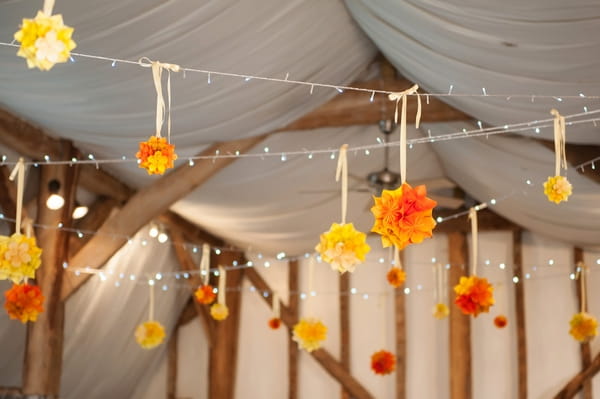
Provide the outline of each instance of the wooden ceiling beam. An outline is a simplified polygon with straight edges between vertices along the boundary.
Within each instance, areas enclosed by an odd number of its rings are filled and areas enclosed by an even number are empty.
[[[521,229],[521,227],[497,214],[489,209],[486,209],[478,211],[478,227],[479,231],[495,231],[499,230],[512,231],[516,231]],[[444,221],[443,223],[439,223],[434,229],[434,233],[444,233],[448,234],[453,232],[470,233],[471,229],[470,223],[468,219],[468,214]],[[454,210],[444,212],[435,212],[434,217],[442,216],[441,217],[455,214]]]
[[[83,232],[81,237],[72,233],[69,237],[69,244],[68,248],[69,252],[69,258],[73,257],[93,236],[87,232],[95,232],[104,222],[118,205],[118,201],[112,198],[100,197],[93,203],[89,207],[89,211],[82,219],[75,221],[74,228]]]
[[[598,353],[588,367],[580,372],[571,379],[564,387],[553,399],[569,399],[574,397],[579,391],[582,387],[585,382],[591,380],[600,370],[600,353]]]

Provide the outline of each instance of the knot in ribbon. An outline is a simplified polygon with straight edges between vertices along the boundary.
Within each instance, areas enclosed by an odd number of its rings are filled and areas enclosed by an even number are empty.
[[[397,125],[398,121],[398,105],[401,99],[402,103],[400,126],[400,164],[401,184],[406,183],[406,145],[407,141],[406,126],[406,112],[407,108],[406,99],[407,95],[417,95],[417,112],[415,122],[416,128],[419,128],[421,116],[421,99],[417,92],[419,87],[416,83],[415,85],[403,91],[390,93],[388,99],[396,102],[395,109],[394,120]]]

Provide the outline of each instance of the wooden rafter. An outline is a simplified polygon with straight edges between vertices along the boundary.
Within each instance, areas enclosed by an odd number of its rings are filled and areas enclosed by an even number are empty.
[[[290,260],[288,264],[288,289],[289,293],[288,300],[288,310],[290,317],[294,324],[299,320],[299,269],[298,260]],[[299,363],[299,350],[297,344],[290,335],[288,338],[288,377],[289,381],[288,394],[288,399],[298,399],[298,385]]]
[[[395,329],[394,334],[396,358],[397,362],[397,367],[395,375],[395,379],[396,399],[405,399],[407,390],[406,372],[407,370],[407,347],[406,324],[405,295],[402,289],[394,289],[394,301]],[[401,252],[400,255],[402,264],[404,264],[404,252]]]
[[[580,343],[580,351],[582,370],[586,369],[590,366],[592,359],[591,347],[589,342]],[[584,257],[583,248],[575,247],[573,251],[574,268],[573,272],[576,273],[580,263],[584,263]],[[583,394],[582,399],[593,399],[592,385],[590,379],[582,384],[582,390]],[[582,295],[580,281],[575,281],[576,291],[577,296],[578,308],[581,308],[582,302]],[[587,303],[587,298],[585,298],[585,299]]]
[[[574,397],[581,388],[584,383],[591,380],[600,370],[600,353],[595,356],[595,357],[588,367],[580,372],[571,379],[564,387],[553,399],[569,399]]]
[[[523,263],[522,256],[522,230],[515,230],[512,235],[513,239],[513,275],[518,278],[518,283],[514,285],[515,295],[515,306],[516,320],[517,344],[518,374],[518,399],[527,399],[528,392],[527,371],[527,356],[526,333],[525,293],[524,286],[523,271],[522,267]]]
[[[83,232],[95,232],[108,218],[113,210],[117,207],[118,201],[114,199],[105,197],[99,197],[89,208],[88,214],[80,220],[74,223],[74,228]],[[69,258],[71,258],[92,238],[91,234],[82,233],[81,237],[77,234],[71,234],[69,238]]]
[[[351,273],[344,273],[339,276],[339,294],[340,316],[340,362],[347,372],[350,373],[351,355],[350,350],[351,346],[350,327],[351,329],[350,318],[350,298],[348,294],[350,291],[350,283]],[[341,395],[341,399],[350,399],[350,393],[342,386]]]

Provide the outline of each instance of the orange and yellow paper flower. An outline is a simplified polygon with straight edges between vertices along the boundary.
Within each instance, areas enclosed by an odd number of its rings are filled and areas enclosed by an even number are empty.
[[[391,267],[387,273],[386,277],[389,284],[395,288],[397,288],[401,286],[405,282],[406,278],[406,274],[402,268],[396,267]]]
[[[216,295],[212,286],[208,284],[200,286],[195,292],[194,297],[198,303],[208,305],[215,301]]]
[[[395,370],[396,362],[396,357],[390,352],[385,350],[381,350],[374,353],[371,357],[371,368],[375,374],[382,375],[386,375],[391,373]]]
[[[161,344],[166,336],[165,329],[159,322],[155,321],[147,321],[137,326],[135,333],[135,338],[137,342],[142,348],[147,349],[151,349]]]
[[[268,324],[271,329],[276,330],[280,328],[281,324],[281,319],[274,317],[269,320]]]
[[[225,305],[220,303],[216,303],[211,306],[210,311],[211,316],[216,320],[219,321],[225,320],[228,316],[229,314],[228,307]]]
[[[598,335],[598,322],[595,317],[588,313],[584,312],[581,312],[574,315],[570,322],[571,328],[569,332],[573,337],[576,340],[583,343],[587,342],[593,338]]]
[[[481,278],[474,276],[465,277],[463,276],[454,288],[456,295],[455,304],[461,309],[464,314],[477,316],[482,312],[488,313],[490,306],[494,305],[493,287],[486,278]]]
[[[356,230],[352,223],[341,224],[333,223],[329,231],[320,235],[320,242],[314,249],[320,253],[323,260],[331,265],[332,269],[343,273],[347,271],[353,272],[357,264],[364,262],[366,254],[370,251],[370,247],[366,242],[366,234]]]
[[[41,266],[41,256],[42,250],[36,245],[36,241],[34,237],[27,237],[21,234],[15,233],[9,237],[5,236],[0,236],[0,280],[11,280],[16,284],[20,283],[26,278],[35,278],[35,271]]]
[[[572,186],[566,177],[558,175],[553,177],[548,177],[548,180],[544,184],[544,194],[547,196],[548,200],[557,204],[563,201],[568,201],[568,197],[572,194]]]
[[[315,318],[303,318],[293,327],[293,340],[297,342],[300,349],[304,349],[310,352],[320,348],[322,342],[327,338],[327,327],[319,320]]]
[[[36,321],[39,313],[43,312],[43,306],[44,298],[39,287],[25,283],[23,284],[16,284],[4,293],[6,301],[4,306],[10,318],[19,320],[23,323],[30,321]]]
[[[432,313],[435,318],[439,320],[446,318],[449,314],[449,310],[448,306],[444,303],[437,303],[434,307]]]
[[[413,243],[419,243],[432,236],[432,231],[436,224],[432,216],[432,209],[437,205],[436,201],[426,197],[426,188],[423,184],[414,188],[405,183],[395,190],[383,190],[381,197],[374,197],[375,205],[370,209],[376,219],[371,231],[380,234],[383,247],[394,245],[400,250]]]
[[[146,169],[149,175],[156,174],[164,174],[167,169],[173,168],[174,164],[172,163],[177,159],[177,155],[175,152],[175,146],[167,142],[166,138],[162,137],[152,136],[145,142],[139,142],[139,150],[136,154],[136,157],[140,160],[139,167]]]
[[[73,28],[64,25],[62,15],[46,15],[43,11],[39,11],[34,19],[23,19],[21,27],[14,35],[15,40],[19,41],[21,44],[17,55],[26,59],[28,68],[32,68],[36,67],[42,70],[49,70],[57,63],[62,63],[67,61],[70,56],[70,51],[74,49],[76,45],[72,38]]]
[[[494,318],[494,324],[497,328],[501,329],[505,327],[508,323],[507,317],[503,315],[499,315]]]

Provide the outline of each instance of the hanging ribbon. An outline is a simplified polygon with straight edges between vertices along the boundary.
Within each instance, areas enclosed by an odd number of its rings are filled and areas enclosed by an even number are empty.
[[[471,221],[472,243],[471,247],[472,247],[471,255],[470,264],[471,275],[477,275],[477,269],[476,271],[477,266],[478,246],[478,229],[477,210],[473,206],[469,211],[469,218]]]
[[[53,8],[54,6],[55,0],[45,0],[44,2],[43,9],[43,13],[47,15],[47,16],[51,16],[53,12]]]
[[[401,261],[400,252],[399,248],[396,246],[394,246],[394,266],[399,268],[403,270],[403,266]]]
[[[348,186],[348,176],[347,153],[348,146],[349,145],[345,144],[340,147],[336,173],[336,182],[339,182],[341,176],[342,181],[341,194],[341,210],[342,214],[341,219],[341,223],[343,226],[346,222],[347,208]]]
[[[30,218],[25,218],[22,223],[23,226],[25,230],[25,234],[27,238],[32,237],[33,233],[33,220]]]
[[[149,321],[153,321],[154,319],[154,285],[156,284],[150,282],[151,280],[149,282],[149,309]]]
[[[273,318],[280,319],[280,303],[279,296],[277,292],[273,292],[272,301],[272,310]]]
[[[396,92],[388,94],[388,99],[391,101],[396,101],[394,119],[395,123],[398,124],[398,106],[400,99],[402,102],[400,125],[400,164],[401,184],[406,183],[406,146],[407,142],[406,121],[406,109],[407,111],[406,99],[408,95],[417,94],[417,100],[418,104],[416,117],[415,120],[415,124],[416,128],[419,128],[421,116],[421,98],[417,93],[419,86],[415,84],[415,85],[408,89],[400,92]]]
[[[202,247],[202,256],[200,264],[200,273],[202,285],[207,285],[209,281],[210,267],[210,244],[204,243]]]
[[[140,66],[147,67],[151,67],[157,96],[156,123],[156,136],[161,138],[161,131],[165,113],[167,113],[167,140],[170,144],[171,116],[171,83],[170,72],[179,72],[181,69],[179,65],[166,63],[162,63],[158,61],[152,61],[146,57],[141,57],[138,62]],[[167,70],[168,74],[167,81],[167,103],[168,107],[165,105],[162,86],[162,74],[163,70]]]
[[[15,233],[20,235],[21,231],[22,208],[23,202],[24,182],[25,168],[24,161],[21,156],[13,169],[9,177],[9,181],[14,181],[15,178],[17,178],[17,188],[16,211],[16,220]]]
[[[218,266],[219,272],[218,293],[218,303],[224,305],[226,305],[226,271],[224,267],[222,266]]]
[[[581,296],[580,301],[581,307],[580,312],[583,313],[587,312],[587,305],[586,301],[587,297],[587,287],[586,278],[587,266],[583,262],[579,262],[577,266],[578,266],[578,270],[580,286],[580,294]]]
[[[552,109],[550,112],[554,117],[554,134],[555,156],[555,175],[558,176],[560,175],[561,168],[567,170],[566,153],[565,147],[566,143],[565,124],[565,119],[556,109]]]

